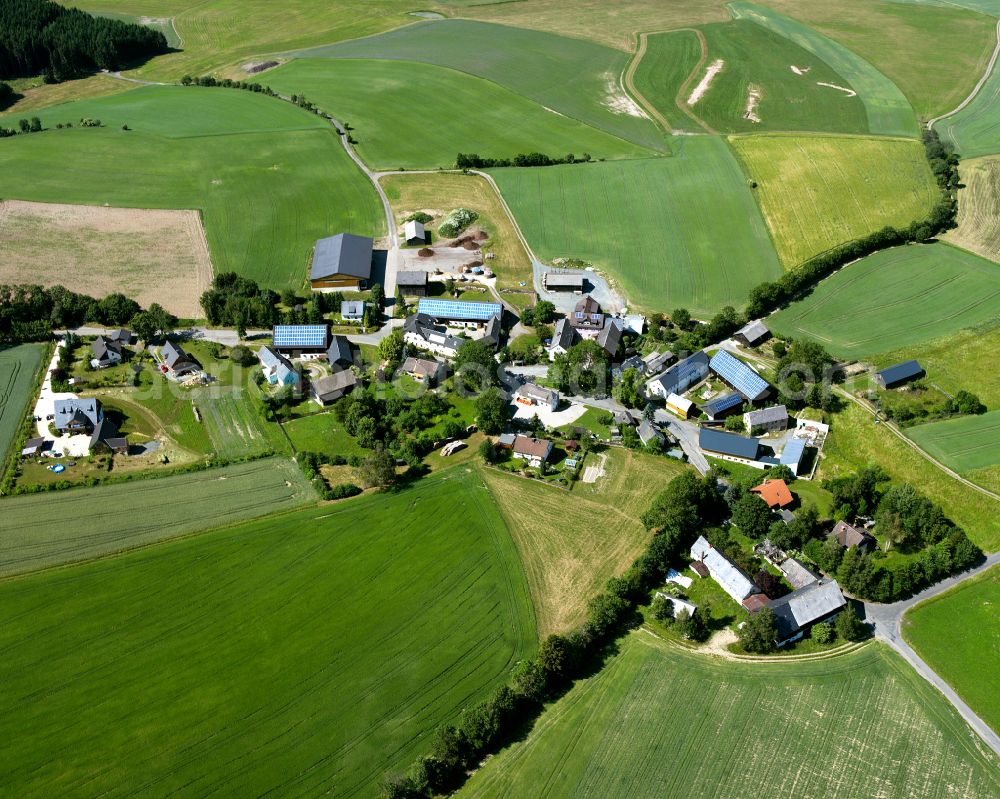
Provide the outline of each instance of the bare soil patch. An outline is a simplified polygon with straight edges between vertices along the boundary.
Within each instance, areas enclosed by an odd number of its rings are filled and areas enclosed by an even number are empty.
[[[98,298],[119,291],[147,307],[155,301],[179,317],[200,318],[199,297],[212,281],[212,265],[199,213],[192,210],[158,210],[11,201],[0,202],[0,284],[31,283],[47,286],[60,285]]]

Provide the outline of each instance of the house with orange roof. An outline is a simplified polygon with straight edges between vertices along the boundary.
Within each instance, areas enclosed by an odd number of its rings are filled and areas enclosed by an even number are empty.
[[[774,509],[784,508],[793,503],[794,499],[785,481],[780,479],[774,480],[766,480],[761,484],[750,489],[752,493],[759,495],[767,504],[769,508]]]

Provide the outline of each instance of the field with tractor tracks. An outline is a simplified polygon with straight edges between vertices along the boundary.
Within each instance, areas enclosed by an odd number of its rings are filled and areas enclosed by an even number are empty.
[[[13,443],[29,402],[34,398],[31,393],[35,385],[35,377],[42,366],[42,361],[47,348],[42,344],[21,344],[13,347],[0,347],[0,463],[4,463],[9,449]]]

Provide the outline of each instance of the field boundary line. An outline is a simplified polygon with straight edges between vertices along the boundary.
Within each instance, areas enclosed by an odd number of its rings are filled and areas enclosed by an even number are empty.
[[[929,130],[938,122],[953,116],[960,112],[972,102],[978,95],[992,74],[997,61],[1000,56],[1000,20],[998,20],[996,28],[997,42],[983,74],[970,93],[960,104],[950,111],[933,118],[927,122],[925,127]]]
[[[698,116],[682,98],[686,95],[694,81],[707,61],[709,53],[707,40],[702,31],[696,28],[686,28],[678,30],[689,30],[694,32],[699,41],[701,49],[701,58],[687,78],[680,86],[675,97],[675,103],[679,109],[710,134],[715,135],[721,134]]]
[[[647,50],[647,33],[641,31],[637,36],[637,44],[635,53],[622,74],[622,88],[628,93],[639,103],[662,128],[668,134],[674,134],[675,130],[668,121],[638,89],[635,85],[633,79],[639,65]]]

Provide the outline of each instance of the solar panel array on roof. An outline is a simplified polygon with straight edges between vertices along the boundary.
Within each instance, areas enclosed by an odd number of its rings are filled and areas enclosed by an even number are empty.
[[[702,406],[702,409],[710,418],[742,405],[744,398],[738,393],[734,392],[714,399]]]
[[[711,369],[730,385],[751,401],[755,401],[766,395],[769,389],[769,384],[749,366],[738,359],[725,350],[719,350],[712,357],[709,364]]]
[[[499,303],[479,302],[467,302],[426,298],[421,298],[418,304],[418,312],[435,318],[462,321],[480,321],[485,322],[502,312],[502,307]]]
[[[327,345],[327,327],[323,325],[276,325],[273,329],[273,345],[277,348],[295,349],[302,348],[314,348],[325,349]]]

